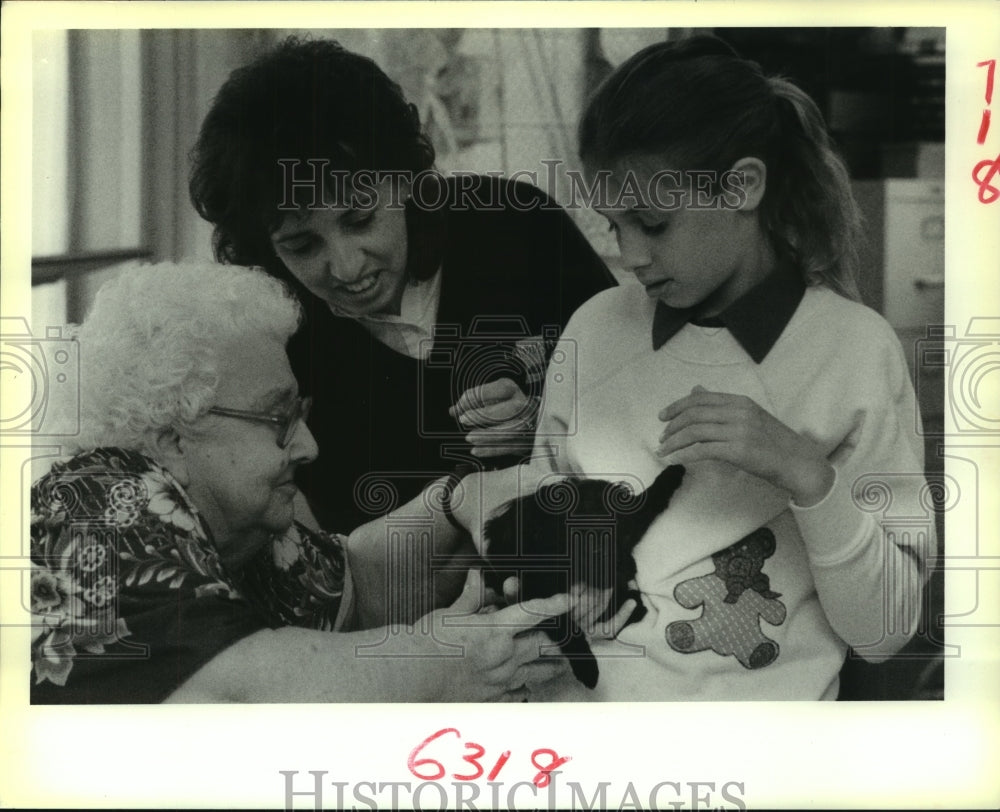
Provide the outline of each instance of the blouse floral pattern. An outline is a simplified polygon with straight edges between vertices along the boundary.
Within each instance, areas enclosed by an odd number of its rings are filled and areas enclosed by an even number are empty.
[[[177,481],[155,462],[139,453],[104,447],[56,464],[31,490],[32,702],[160,702],[214,655],[242,637],[266,627],[293,625],[331,631],[341,627],[349,602],[345,600],[346,564],[342,538],[313,533],[296,524],[266,547],[237,576],[226,572],[216,551],[209,530]]]

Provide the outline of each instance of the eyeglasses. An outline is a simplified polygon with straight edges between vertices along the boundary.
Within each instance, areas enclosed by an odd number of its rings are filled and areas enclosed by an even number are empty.
[[[254,412],[218,407],[208,408],[208,413],[217,415],[258,422],[263,422],[272,424],[278,428],[277,444],[280,449],[286,449],[293,438],[299,423],[307,420],[312,404],[312,397],[296,398],[286,413],[280,416],[263,414]]]

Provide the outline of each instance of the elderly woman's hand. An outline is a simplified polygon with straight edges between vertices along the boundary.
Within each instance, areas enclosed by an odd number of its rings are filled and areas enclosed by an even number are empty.
[[[462,653],[455,657],[455,666],[448,670],[448,685],[442,698],[457,701],[518,701],[524,698],[531,686],[541,684],[566,673],[568,666],[564,658],[556,655],[541,656],[540,651],[546,647],[551,649],[551,642],[544,633],[532,628],[542,621],[566,612],[569,606],[569,597],[565,595],[527,601],[494,611],[483,612],[484,593],[480,570],[471,569],[462,594],[451,607],[432,613],[434,639],[446,654],[455,653],[458,645]]]
[[[478,457],[489,457],[530,452],[533,446],[535,428],[540,399],[526,395],[514,381],[508,378],[502,378],[495,381],[473,387],[464,392],[449,411],[463,429],[471,429],[465,439],[473,446],[472,453]]]
[[[619,610],[612,617],[601,619],[607,610],[612,596],[612,589],[599,589],[581,584],[572,586],[570,593],[573,619],[589,640],[603,639],[608,640],[616,638],[631,616],[637,605],[636,600],[632,598],[626,599]]]
[[[602,619],[612,597],[612,589],[597,589],[578,582],[569,589],[570,612],[573,620],[589,640],[606,639],[614,639],[624,627],[637,605],[636,599],[631,598],[626,599],[619,610],[610,618]],[[508,605],[516,603],[519,596],[519,583],[517,577],[510,577],[503,582],[503,599]],[[630,582],[630,586],[634,586],[634,582]]]

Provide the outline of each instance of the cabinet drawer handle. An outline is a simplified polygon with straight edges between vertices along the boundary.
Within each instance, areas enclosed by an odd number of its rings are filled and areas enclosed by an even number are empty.
[[[919,290],[943,289],[945,283],[943,277],[931,276],[926,277],[919,277],[914,280],[914,286]]]

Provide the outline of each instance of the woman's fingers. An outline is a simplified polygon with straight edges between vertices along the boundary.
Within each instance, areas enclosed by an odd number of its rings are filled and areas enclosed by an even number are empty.
[[[529,398],[508,378],[468,390],[450,411],[462,427],[474,429],[465,436],[466,441],[473,447],[472,452],[475,456],[484,458],[519,453],[527,454],[532,450],[534,442],[533,432],[539,404],[538,398]]]
[[[524,434],[533,432],[535,412],[533,411],[509,420],[493,420],[489,417],[478,423],[479,427],[465,435],[466,441],[475,444],[482,442],[501,442],[511,439],[523,439]]]
[[[526,685],[521,685],[520,687],[502,692],[496,699],[497,702],[524,702],[528,701],[529,691]]]
[[[558,648],[545,633],[536,630],[512,639],[509,648],[490,666],[485,668],[485,679],[490,683],[516,686],[524,683],[530,679],[536,682],[543,681],[559,674],[563,667],[559,664],[563,659]]]
[[[638,605],[638,601],[632,598],[628,598],[611,620],[609,626],[610,638],[615,638],[625,626],[634,611]]]
[[[606,610],[613,591],[611,588],[599,589],[583,583],[577,583],[571,588],[570,593],[573,607],[572,614],[573,619],[584,632],[589,635],[592,627],[597,623],[597,619],[603,615]]]
[[[596,620],[581,628],[588,640],[604,639],[608,640],[614,639],[625,625],[637,605],[637,601],[629,597],[612,617],[604,620]]]
[[[470,568],[462,594],[448,609],[435,611],[438,640],[463,647],[463,656],[456,660],[456,696],[475,696],[481,699],[501,699],[509,701],[520,697],[519,690],[529,681],[542,682],[557,676],[563,667],[551,658],[540,659],[545,646],[553,646],[547,636],[534,628],[541,621],[568,611],[570,602],[567,594],[532,600],[495,610],[483,610],[484,593],[481,571]]]
[[[521,390],[511,378],[501,378],[497,380],[469,388],[461,395],[456,403],[449,411],[453,413],[459,413],[472,408],[478,408],[508,399]]]
[[[501,441],[493,440],[486,442],[473,443],[470,452],[475,457],[483,459],[501,456],[510,456],[514,455],[523,458],[532,452],[534,445],[533,441],[527,441],[522,434],[519,438]]]
[[[448,411],[464,426],[492,426],[516,418],[524,412],[528,404],[528,398],[513,380],[505,378],[468,389]]]
[[[490,674],[489,682],[500,683],[514,668],[539,657],[539,647],[549,639],[541,632],[531,630],[543,620],[567,612],[569,607],[569,596],[564,594],[542,599],[536,599],[506,607],[490,613],[477,613],[474,623],[462,628],[463,621],[449,623],[447,616],[443,618],[444,627],[457,628],[469,655],[473,655],[479,664],[477,668]],[[472,599],[464,592],[451,608],[456,609],[463,600],[462,608],[473,604]]]
[[[557,650],[552,654],[546,654],[520,666],[515,670],[510,680],[512,685],[538,685],[561,676],[570,670],[569,662]]]
[[[465,428],[484,429],[511,431],[533,423],[537,409],[535,402],[529,399],[519,391],[516,395],[507,400],[487,406],[468,410],[459,414],[457,418],[461,426]]]
[[[550,597],[534,599],[513,605],[503,609],[491,616],[491,622],[498,626],[502,626],[513,636],[518,633],[532,628],[545,619],[566,613],[570,608],[570,596],[564,593]]]
[[[516,604],[518,601],[520,584],[519,579],[515,576],[511,576],[504,580],[502,587],[504,599],[507,604]]]
[[[453,616],[473,614],[480,610],[484,603],[484,591],[481,571],[477,568],[470,568],[461,594],[451,605],[447,611],[447,616]]]

